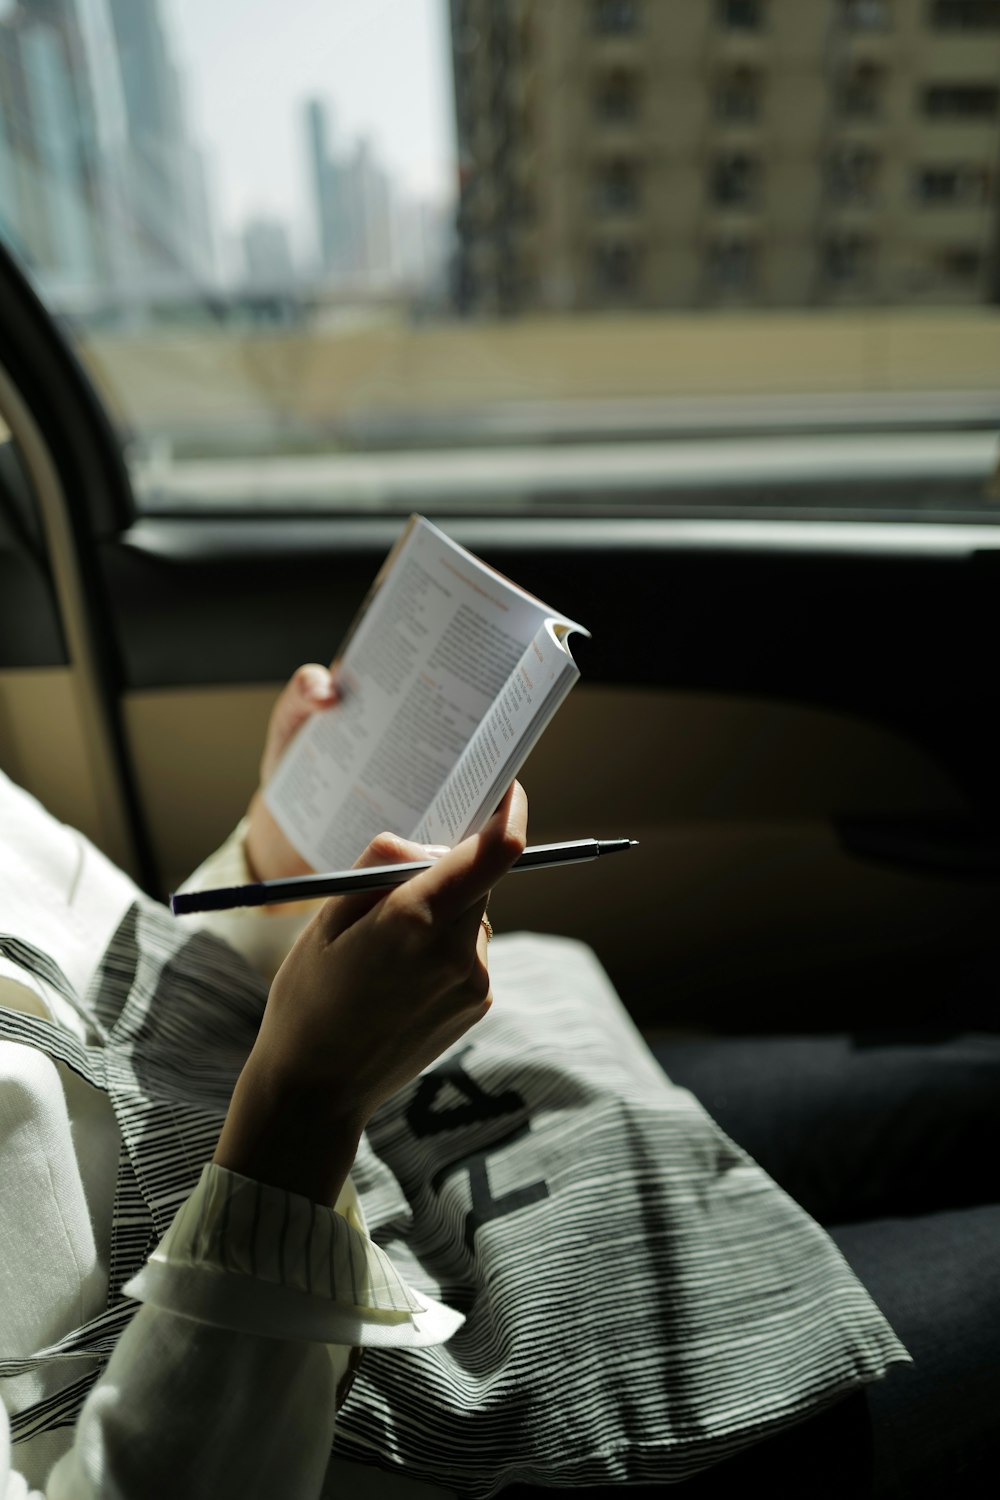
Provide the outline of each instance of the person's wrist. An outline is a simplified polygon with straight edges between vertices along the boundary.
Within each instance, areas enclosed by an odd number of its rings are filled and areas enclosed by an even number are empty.
[[[353,1163],[365,1122],[361,1108],[332,1089],[294,1072],[264,1063],[252,1053],[237,1083],[213,1160],[219,1165],[259,1181],[297,1193],[330,1207],[335,1201]]]

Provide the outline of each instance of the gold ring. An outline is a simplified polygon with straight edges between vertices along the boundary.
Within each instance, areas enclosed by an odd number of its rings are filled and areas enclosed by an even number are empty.
[[[487,943],[491,940],[494,935],[492,925],[487,914],[484,912],[480,922],[486,932]]]

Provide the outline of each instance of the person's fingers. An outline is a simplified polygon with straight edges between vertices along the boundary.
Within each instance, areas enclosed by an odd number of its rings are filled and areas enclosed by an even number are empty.
[[[270,716],[261,765],[261,782],[267,782],[288,744],[302,725],[311,715],[336,703],[339,697],[338,688],[329,669],[317,663],[307,663],[296,670],[278,698]]]
[[[490,935],[485,926],[481,917],[479,925],[476,941],[478,959],[484,970],[488,973],[488,946]],[[487,997],[488,1001],[492,1000],[491,990]]]
[[[359,920],[388,895],[392,887],[329,898],[319,915],[326,941],[330,942]],[[384,831],[374,838],[352,868],[362,869],[383,865],[405,863],[437,857],[448,852],[442,848],[421,845]]]
[[[436,862],[433,868],[416,876],[400,890],[400,900],[424,905],[433,919],[444,923],[453,922],[472,910],[482,914],[491,889],[508,871],[525,847],[527,826],[527,797],[519,783],[514,781],[493,815],[481,831],[462,842]]]
[[[393,934],[386,930],[385,940],[416,954],[432,939],[442,959],[457,977],[482,969],[478,983],[486,975],[483,918],[492,885],[504,875],[525,847],[527,800],[522,787],[515,781],[483,830],[454,848],[440,853],[433,867],[397,887],[330,898],[315,918],[325,943],[331,943],[379,907],[378,921],[395,925]],[[357,869],[433,858],[439,852],[389,833],[381,833],[369,845],[355,865]]]
[[[483,922],[482,905],[477,905],[446,926],[441,934],[438,944],[438,953],[443,966],[462,987],[473,1004],[480,1004],[490,996],[490,980],[488,964],[487,935]]]

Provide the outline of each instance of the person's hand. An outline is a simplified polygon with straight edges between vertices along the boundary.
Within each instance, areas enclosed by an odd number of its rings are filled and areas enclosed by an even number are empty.
[[[281,830],[265,804],[262,791],[292,739],[306,721],[314,714],[331,708],[340,698],[330,670],[311,662],[298,668],[276,701],[270,716],[260,768],[260,784],[250,803],[247,814],[248,828],[244,843],[245,856],[252,878],[258,880],[281,878],[310,873],[311,869]]]
[[[421,1072],[488,1012],[492,1001],[482,920],[491,887],[509,870],[525,846],[527,799],[515,782],[485,829],[440,856],[431,868],[392,890],[329,899],[300,937],[274,979],[257,1040],[238,1083],[215,1158],[222,1166],[332,1204],[351,1166],[363,1126],[380,1104]],[[384,833],[372,842],[359,864],[382,864],[427,857],[422,847]]]

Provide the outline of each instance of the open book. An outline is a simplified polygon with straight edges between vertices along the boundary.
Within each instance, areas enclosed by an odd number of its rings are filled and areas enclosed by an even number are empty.
[[[455,543],[424,518],[414,515],[385,562],[348,633],[334,670],[343,698],[333,710],[312,717],[293,742],[264,792],[267,805],[290,841],[316,871],[350,867],[374,835],[385,829],[423,843],[453,845],[483,826],[579,675],[566,642],[570,634],[585,628],[550,609]]]

